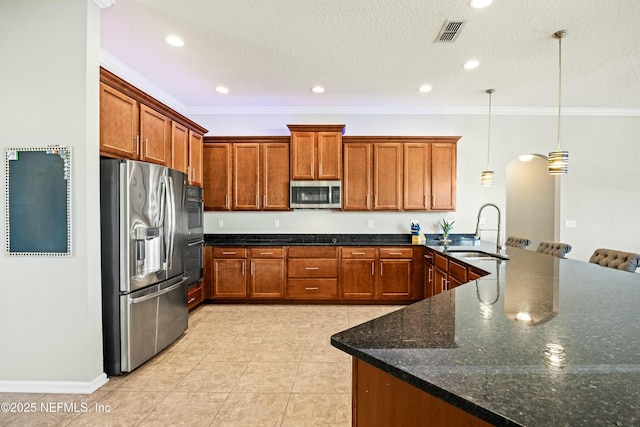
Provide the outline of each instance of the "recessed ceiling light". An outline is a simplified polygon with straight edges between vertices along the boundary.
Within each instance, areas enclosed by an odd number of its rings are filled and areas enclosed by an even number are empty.
[[[422,93],[426,93],[431,91],[432,90],[432,86],[427,84],[420,86],[418,90]]]
[[[479,61],[475,60],[468,60],[463,66],[463,68],[468,69],[474,69],[478,67],[479,65]]]
[[[229,92],[229,89],[227,87],[221,86],[217,86],[215,89],[217,93],[225,94]]]
[[[493,0],[471,0],[469,6],[470,4],[470,7],[478,9],[487,7],[488,6],[492,3]]]
[[[323,93],[325,89],[323,87],[319,86],[316,86],[311,89],[313,93]]]
[[[165,38],[167,43],[173,46],[180,47],[184,46],[184,41],[179,37],[175,35],[170,35]]]

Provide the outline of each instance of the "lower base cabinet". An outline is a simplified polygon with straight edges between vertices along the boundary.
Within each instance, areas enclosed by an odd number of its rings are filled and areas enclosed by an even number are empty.
[[[261,300],[272,299],[298,301],[306,300],[310,302],[317,300],[375,302],[411,302],[422,298],[422,264],[413,260],[414,253],[422,260],[422,249],[412,247],[372,247],[302,246],[280,247],[217,247],[205,246],[204,276],[202,293],[204,299],[235,300]]]
[[[188,295],[187,299],[188,309],[190,311],[197,307],[204,299],[204,289],[203,280],[189,286],[188,291]]]
[[[409,384],[377,368],[354,357],[352,373],[352,426],[357,427],[416,426],[425,426],[446,427],[455,426],[478,427],[490,427],[490,424],[432,395]]]

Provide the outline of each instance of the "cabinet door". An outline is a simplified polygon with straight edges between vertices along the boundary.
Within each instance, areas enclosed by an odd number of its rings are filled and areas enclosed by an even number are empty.
[[[345,298],[366,298],[370,299],[375,298],[376,294],[375,289],[375,259],[343,259],[341,265],[340,277],[341,289],[341,296]]]
[[[411,297],[412,281],[412,260],[392,259],[381,259],[379,263],[379,296],[383,298],[406,298]]]
[[[233,199],[232,210],[260,210],[260,185],[259,181],[260,173],[260,144],[256,143],[233,143],[233,193]]]
[[[343,194],[343,210],[371,210],[371,151],[372,145],[367,143],[344,143],[344,171]]]
[[[456,144],[450,143],[432,143],[431,154],[432,158],[431,163],[431,210],[453,211],[456,207]]]
[[[188,175],[188,164],[189,142],[189,130],[185,127],[176,122],[172,122],[172,128],[171,133],[172,139],[171,148],[172,146],[171,167],[174,169],[182,172]]]
[[[204,246],[204,250],[203,277],[203,291],[205,299],[212,299],[214,295],[214,287],[213,248],[212,246]]]
[[[137,101],[110,87],[100,82],[100,153],[108,155],[113,155],[130,159],[138,159],[139,106]]]
[[[315,180],[315,132],[291,132],[291,180]]]
[[[252,259],[251,264],[251,269],[250,288],[252,297],[282,297],[284,294],[285,272],[285,263],[284,259]]]
[[[231,210],[231,167],[232,163],[231,158],[231,143],[217,143],[215,144],[206,144],[203,148],[203,178],[204,210]]]
[[[375,143],[373,149],[373,164],[374,168],[373,173],[374,198],[373,207],[374,210],[402,210],[403,155],[401,143]]]
[[[434,295],[441,293],[448,289],[447,278],[447,273],[435,268],[434,273]]]
[[[404,191],[403,204],[404,210],[428,210],[428,196],[430,193],[430,150],[429,144],[423,143],[406,143],[404,147]]]
[[[289,210],[289,144],[285,143],[262,143],[262,178],[261,187],[263,192],[262,201],[262,208],[265,210]]]
[[[434,284],[435,283],[434,276],[435,269],[434,269],[433,265],[429,264],[430,263],[425,263],[425,270],[424,274],[425,278],[424,291],[424,298],[428,298],[435,295]]]
[[[247,297],[246,279],[247,275],[245,259],[214,259],[213,263],[214,279],[213,277],[214,291],[214,297],[228,297],[232,298]]]
[[[188,168],[189,181],[190,185],[203,186],[203,136],[190,130],[189,133]]]
[[[338,132],[317,132],[317,173],[316,175],[318,180],[340,180],[342,177],[341,173],[342,165],[342,135]]]
[[[140,155],[140,160],[167,166],[171,164],[170,158],[171,152],[171,120],[165,116],[150,108],[140,103],[140,142],[141,146]]]

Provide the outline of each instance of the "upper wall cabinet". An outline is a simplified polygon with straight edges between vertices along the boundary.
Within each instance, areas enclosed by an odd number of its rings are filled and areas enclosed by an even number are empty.
[[[202,139],[207,130],[111,73],[101,68],[100,73],[100,154],[104,156],[145,161],[164,165],[182,171],[189,176],[188,182],[193,185],[202,185]]]
[[[289,210],[289,139],[285,137],[206,137],[204,147],[204,188],[205,210]]]
[[[343,209],[358,211],[367,210],[455,211],[456,189],[456,148],[459,137],[354,137],[344,137],[344,187]]]
[[[291,180],[340,180],[342,176],[342,136],[344,132],[344,125],[287,125],[291,132],[291,172],[290,176]]]

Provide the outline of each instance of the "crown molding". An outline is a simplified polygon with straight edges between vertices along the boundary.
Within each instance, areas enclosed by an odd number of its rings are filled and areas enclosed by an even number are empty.
[[[186,116],[197,115],[436,115],[487,115],[487,107],[382,107],[360,106],[347,107],[341,106],[331,107],[287,106],[279,107],[233,106],[188,106],[156,85],[104,50],[100,48],[100,62],[101,66],[141,90],[182,114]],[[640,108],[571,108],[563,107],[561,116],[595,116],[640,117]],[[492,115],[517,116],[556,116],[558,112],[557,107],[502,107],[492,108]]]
[[[102,9],[104,9],[109,7],[115,4],[117,2],[114,0],[92,0]]]
[[[101,66],[147,94],[155,98],[166,105],[184,115],[187,115],[187,106],[158,86],[148,80],[148,79],[132,69],[125,64],[102,49],[101,48],[99,58]]]

